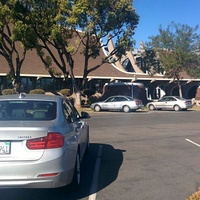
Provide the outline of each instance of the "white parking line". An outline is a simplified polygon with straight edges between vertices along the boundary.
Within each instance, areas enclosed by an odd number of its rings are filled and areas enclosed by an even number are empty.
[[[184,139],[187,141],[199,147],[200,147],[200,144],[196,143],[189,139]]]
[[[97,157],[95,164],[94,174],[93,175],[92,184],[90,190],[90,194],[91,194],[88,199],[89,200],[96,200],[97,192],[98,182],[99,174],[100,166],[102,155],[103,145],[99,145]]]

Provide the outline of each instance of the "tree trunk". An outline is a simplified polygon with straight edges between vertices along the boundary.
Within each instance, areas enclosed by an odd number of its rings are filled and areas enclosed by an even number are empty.
[[[183,97],[182,93],[182,89],[180,81],[178,79],[178,84],[179,96],[182,97]]]
[[[82,108],[81,107],[81,93],[77,86],[76,80],[75,80],[74,76],[71,76],[72,81],[72,85],[74,100],[74,106],[78,109]]]
[[[82,92],[78,91],[74,93],[74,97],[75,99],[74,106],[77,108],[75,109],[80,109],[81,107],[81,93]]]

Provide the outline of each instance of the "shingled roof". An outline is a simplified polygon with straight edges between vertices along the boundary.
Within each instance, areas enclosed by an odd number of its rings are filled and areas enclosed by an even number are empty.
[[[148,74],[143,73],[127,72],[124,70],[120,69],[115,65],[110,63],[106,63],[94,71],[91,72],[88,76],[88,78],[97,79],[116,79],[120,80],[120,79],[132,81],[130,80],[150,80],[154,79],[161,80],[165,79],[167,80],[168,79],[163,76],[158,74],[153,77]],[[35,50],[29,50],[27,53],[21,69],[21,76],[44,77],[50,77],[49,72],[45,69],[44,65],[37,54]],[[74,74],[76,78],[81,78],[83,75],[83,70],[84,56],[79,52],[77,52],[74,56]],[[7,63],[4,57],[0,56],[0,76],[5,75],[9,72],[9,68]],[[90,59],[89,62],[89,66],[91,67],[95,66],[100,63],[101,63],[102,58],[105,57],[105,51],[101,48],[100,55],[95,59]],[[61,71],[56,66],[54,62],[52,66],[53,67],[59,71]],[[184,75],[185,78],[191,78],[185,74]]]

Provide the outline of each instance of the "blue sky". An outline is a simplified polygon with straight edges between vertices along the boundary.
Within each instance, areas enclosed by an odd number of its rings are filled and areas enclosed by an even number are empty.
[[[194,27],[198,24],[200,24],[200,0],[133,0],[133,7],[135,8],[136,12],[140,17],[139,23],[135,31],[134,39],[136,40],[136,44],[135,48],[139,48],[140,46],[139,45],[142,40],[144,43],[148,41],[148,37],[150,36],[154,36],[158,34],[158,29],[160,24],[164,28],[165,28],[173,21],[176,23],[185,24],[190,25],[188,26]],[[199,28],[198,32],[200,35],[200,26]]]

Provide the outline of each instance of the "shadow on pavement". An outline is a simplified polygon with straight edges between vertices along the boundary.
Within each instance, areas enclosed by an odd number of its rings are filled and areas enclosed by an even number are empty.
[[[89,154],[85,158],[82,164],[82,179],[81,188],[78,192],[69,187],[58,188],[54,189],[0,189],[0,200],[76,200],[86,198],[90,195],[90,190],[92,182],[99,145],[103,145],[102,155],[101,160],[99,175],[100,176],[98,184],[97,191],[92,192],[97,192],[109,185],[117,179],[119,170],[122,164],[123,160],[123,154],[124,150],[116,149],[112,146],[107,144],[96,144],[92,143],[94,144],[90,144],[90,150]]]

